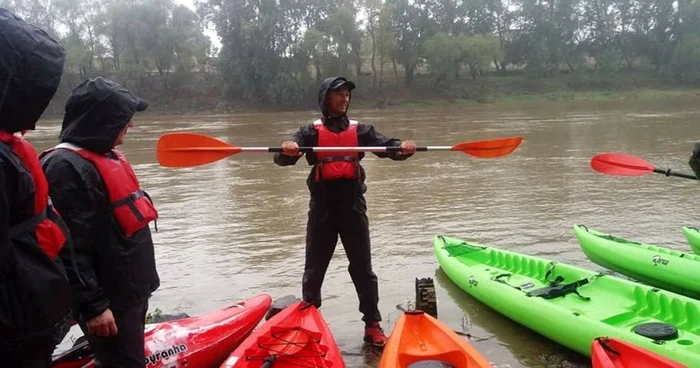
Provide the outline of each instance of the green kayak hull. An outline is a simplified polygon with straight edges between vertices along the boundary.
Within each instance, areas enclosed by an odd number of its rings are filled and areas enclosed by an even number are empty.
[[[683,227],[684,234],[686,238],[688,243],[695,254],[700,255],[700,231],[696,228],[688,226]]]
[[[605,336],[617,338],[647,349],[691,367],[700,367],[700,301],[623,279],[560,263],[442,236],[434,238],[434,251],[441,267],[447,276],[464,291],[498,312],[540,334],[586,356],[591,356],[591,345],[596,337]],[[551,281],[559,281],[560,297],[553,290],[546,294],[543,289],[551,286]]]
[[[633,241],[603,233],[586,227],[582,225],[574,225],[574,233],[583,251],[590,260],[599,265],[644,283],[698,299],[700,295],[700,256]]]

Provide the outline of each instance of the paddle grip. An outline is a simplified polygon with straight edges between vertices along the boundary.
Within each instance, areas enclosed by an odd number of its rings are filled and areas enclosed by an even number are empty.
[[[682,173],[673,172],[671,169],[659,169],[655,168],[653,171],[657,173],[663,174],[667,176],[673,176],[690,179],[694,180],[698,180],[698,178],[694,175]]]
[[[399,152],[401,151],[401,147],[399,146],[390,146],[388,147],[387,148],[387,152]],[[420,151],[423,152],[428,151],[428,147],[416,147],[416,151]]]
[[[400,152],[402,147],[398,146],[390,146],[385,149],[386,152]],[[269,147],[267,152],[274,153],[282,153],[284,150],[280,147]],[[300,147],[298,152],[307,153],[314,152],[314,147]],[[428,147],[416,147],[416,151],[420,152],[424,152],[428,151]]]

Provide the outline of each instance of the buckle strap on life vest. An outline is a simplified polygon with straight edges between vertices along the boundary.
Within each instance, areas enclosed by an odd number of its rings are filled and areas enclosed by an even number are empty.
[[[47,218],[47,208],[37,215],[34,216],[29,219],[22,222],[10,228],[9,232],[10,238],[14,238],[21,234],[29,231],[39,225],[43,220]]]
[[[132,213],[137,219],[139,221],[143,221],[144,217],[134,204],[136,200],[144,196],[144,192],[142,190],[138,190],[138,191],[131,193],[127,196],[110,204],[111,208],[116,208],[125,205],[129,208]]]
[[[114,202],[110,204],[110,208],[116,208],[125,205],[127,206],[137,219],[139,221],[143,221],[144,217],[134,204],[134,202],[140,198],[145,197],[153,204],[152,200],[148,193],[143,190],[139,190],[132,193],[128,196]],[[157,219],[154,219],[154,228],[157,233]]]
[[[353,162],[357,161],[357,157],[347,156],[336,156],[334,157],[327,157],[318,160],[317,165],[319,164],[331,162],[339,162],[337,161],[344,162]]]

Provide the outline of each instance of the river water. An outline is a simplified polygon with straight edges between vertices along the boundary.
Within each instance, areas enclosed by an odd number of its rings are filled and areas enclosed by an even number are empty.
[[[695,100],[588,102],[550,102],[501,105],[409,107],[380,110],[351,110],[351,117],[373,125],[385,135],[414,140],[420,145],[451,145],[460,142],[518,135],[525,137],[521,146],[509,156],[496,159],[479,159],[456,152],[420,152],[405,162],[395,162],[369,154],[362,162],[367,172],[367,197],[373,248],[373,265],[380,281],[380,305],[387,334],[399,314],[395,305],[414,299],[414,278],[433,277],[438,293],[439,318],[448,325],[486,340],[472,342],[496,367],[590,366],[586,358],[554,343],[504,317],[462,292],[441,272],[431,249],[434,235],[448,235],[598,270],[603,269],[586,259],[571,230],[578,223],[619,236],[688,251],[680,226],[698,225],[700,189],[694,181],[654,174],[640,177],[612,177],[593,172],[588,161],[599,152],[623,152],[646,159],[659,167],[691,172],[686,163],[696,141],[700,139],[700,111]],[[159,210],[158,232],[154,236],[161,286],[150,301],[151,309],[159,308],[166,313],[184,312],[194,316],[260,293],[267,293],[275,298],[290,294],[300,296],[308,196],[305,180],[310,168],[303,159],[294,167],[277,167],[268,153],[243,153],[203,166],[183,169],[163,168],[156,162],[155,147],[159,135],[175,131],[203,133],[240,146],[277,146],[300,126],[316,118],[315,112],[190,116],[137,116],[122,148]],[[354,289],[347,271],[347,259],[339,244],[326,276],[322,311],[350,367],[376,367],[379,354],[362,349],[363,326]],[[40,150],[55,145],[61,122],[48,120],[27,136]]]

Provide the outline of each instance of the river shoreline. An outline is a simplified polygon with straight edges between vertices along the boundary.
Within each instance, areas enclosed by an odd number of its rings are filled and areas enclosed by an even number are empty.
[[[496,94],[476,99],[456,99],[434,98],[428,99],[398,98],[378,106],[376,102],[360,99],[351,102],[350,110],[392,110],[410,107],[431,106],[468,106],[491,105],[499,107],[505,107],[515,104],[533,104],[559,102],[565,103],[575,101],[608,102],[637,100],[644,101],[661,101],[679,99],[700,99],[700,88],[652,89],[641,89],[614,91],[556,91],[544,93],[520,94]],[[244,113],[264,113],[275,112],[284,113],[316,110],[307,107],[293,108],[285,108],[263,107],[240,105],[225,105],[202,107],[194,110],[186,110],[178,108],[177,104],[168,104],[162,107],[153,102],[148,110],[139,114],[148,116],[163,115],[210,115]]]

